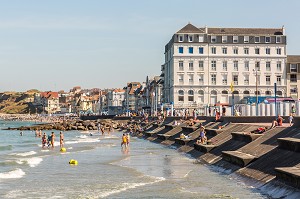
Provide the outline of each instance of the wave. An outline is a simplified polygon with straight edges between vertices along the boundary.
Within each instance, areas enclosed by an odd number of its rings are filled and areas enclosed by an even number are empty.
[[[23,164],[26,163],[31,167],[35,167],[40,164],[43,160],[42,158],[38,157],[31,157],[33,158],[22,159],[15,161],[19,164]]]
[[[158,182],[163,181],[166,179],[162,177],[152,177],[151,175],[151,178],[155,178],[155,180],[151,182],[134,183],[123,183],[119,188],[115,188],[115,189],[102,192],[98,197],[100,198],[104,198],[117,193],[123,192],[129,189],[133,189],[139,187],[148,185],[153,184]]]
[[[78,141],[66,141],[65,144],[74,144],[78,143]]]
[[[20,156],[24,157],[29,156],[36,154],[36,152],[34,151],[28,151],[30,152],[18,153],[14,153],[10,155],[13,155]]]
[[[100,142],[100,140],[98,139],[89,139],[87,140],[79,140],[78,143],[87,143]]]
[[[25,174],[26,173],[22,170],[18,168],[19,169],[16,169],[12,171],[1,173],[0,174],[0,179],[11,179],[22,178]]]
[[[84,139],[88,137],[87,135],[82,135],[78,136],[75,137],[79,138]]]
[[[11,145],[8,145],[4,146],[0,146],[0,151],[12,150],[13,146]]]

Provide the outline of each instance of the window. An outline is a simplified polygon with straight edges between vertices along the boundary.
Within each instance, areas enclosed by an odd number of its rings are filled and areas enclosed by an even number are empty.
[[[290,64],[290,72],[292,73],[297,72],[297,64]]]
[[[222,36],[222,43],[227,43],[227,36]]]
[[[191,101],[189,102],[194,101],[194,91],[193,90],[189,90],[188,93],[188,101]]]
[[[199,76],[199,85],[203,85],[204,83],[204,76],[205,75],[201,74]]]
[[[238,75],[233,75],[233,81],[234,85],[238,85]]]
[[[281,36],[276,36],[276,43],[281,43]]]
[[[270,48],[266,48],[266,54],[270,55]]]
[[[260,41],[260,37],[256,36],[258,37],[255,37],[255,43],[259,43]]]
[[[271,63],[270,62],[266,62],[266,71],[271,71]]]
[[[276,51],[278,55],[281,55],[281,48],[277,48]]]
[[[227,48],[222,48],[222,50],[223,54],[227,54]]]
[[[216,71],[216,61],[211,61],[211,69],[212,71]]]
[[[277,76],[276,75],[277,85],[281,85],[281,76]]]
[[[268,96],[272,95],[271,94],[271,91],[265,91],[265,95]]]
[[[203,35],[199,35],[199,42],[204,42],[204,36]]]
[[[255,63],[255,70],[260,71],[260,62],[258,61],[256,62]]]
[[[238,61],[233,61],[234,65],[234,71],[238,71]]]
[[[182,101],[183,103],[184,99],[184,91],[183,90],[179,90],[178,93],[178,101]]]
[[[296,88],[298,87],[291,87],[290,91],[292,95],[293,94],[296,94],[298,89]]]
[[[244,36],[244,43],[249,43],[249,36]]]
[[[193,84],[194,80],[193,77],[194,76],[190,74],[188,77],[189,77],[189,84]]]
[[[211,77],[211,83],[212,85],[216,85],[216,74],[212,74]]]
[[[249,71],[249,61],[245,61],[244,64],[244,69],[245,71]]]
[[[199,54],[203,54],[204,51],[203,47],[199,47]]]
[[[233,36],[233,43],[238,43],[238,36]]]
[[[183,61],[179,61],[179,70],[182,71],[184,70],[183,63]]]
[[[212,54],[216,54],[216,47],[211,47],[211,52]]]
[[[190,71],[195,69],[193,67],[193,62],[189,62],[189,69]]]
[[[255,48],[255,54],[260,54],[260,49],[259,48]]]
[[[244,54],[249,54],[249,48],[244,48]]]
[[[193,54],[193,47],[189,47],[188,50],[189,48],[189,53],[192,54]]]
[[[222,85],[227,85],[227,75],[222,75]]]
[[[271,80],[270,76],[266,76],[266,85],[271,85]]]
[[[179,35],[179,42],[183,42],[184,38],[184,36],[183,35]]]
[[[179,75],[178,76],[179,84],[183,84],[184,80],[184,76],[185,75],[181,74]]]
[[[227,61],[223,61],[223,71],[227,71]]]
[[[297,74],[291,74],[290,77],[290,82],[297,82]]]
[[[217,37],[215,36],[211,36],[211,43],[216,43],[217,41]]]
[[[269,37],[265,37],[265,41],[266,43],[270,43],[271,42],[271,38]]]
[[[249,85],[249,75],[244,75],[244,85]]]
[[[191,42],[193,42],[193,35],[189,35],[188,37],[188,41]]]
[[[238,54],[238,48],[234,47],[236,48],[233,48],[233,52],[234,54]]]
[[[183,52],[183,47],[179,47],[179,53],[182,54]]]
[[[277,71],[281,71],[281,61],[277,61]]]
[[[199,61],[199,70],[202,71],[204,70],[204,62],[203,61]]]

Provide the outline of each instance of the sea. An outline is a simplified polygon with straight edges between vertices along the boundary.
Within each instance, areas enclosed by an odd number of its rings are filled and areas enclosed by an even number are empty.
[[[259,187],[245,179],[237,176],[227,170],[200,164],[193,158],[172,148],[141,139],[132,137],[129,148],[125,149],[120,147],[122,132],[114,131],[109,135],[102,135],[96,131],[87,132],[75,131],[64,132],[66,153],[60,152],[58,131],[54,131],[56,135],[55,149],[42,149],[41,138],[35,136],[35,131],[24,131],[21,137],[20,131],[10,130],[4,128],[31,125],[32,123],[28,122],[0,121],[0,198],[103,198],[205,198],[209,199],[218,198],[240,198],[244,199],[269,198],[293,198],[293,191],[278,189],[271,186]],[[78,161],[78,165],[69,165],[71,159]],[[49,134],[53,131],[43,131]]]

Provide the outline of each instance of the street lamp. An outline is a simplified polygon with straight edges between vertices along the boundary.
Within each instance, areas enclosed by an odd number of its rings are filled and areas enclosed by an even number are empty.
[[[257,66],[256,69],[253,69],[254,74],[255,72],[256,84],[256,92],[255,90],[256,96],[256,116],[258,116],[258,74],[259,70]]]

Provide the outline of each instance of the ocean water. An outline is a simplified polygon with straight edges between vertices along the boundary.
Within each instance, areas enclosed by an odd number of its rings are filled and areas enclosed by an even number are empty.
[[[209,167],[199,164],[193,159],[173,149],[138,138],[132,138],[128,150],[122,150],[120,146],[121,138],[121,132],[114,132],[109,136],[103,136],[96,132],[91,136],[86,132],[72,131],[64,132],[66,153],[60,153],[59,148],[59,131],[54,131],[57,137],[54,149],[41,149],[41,139],[35,137],[35,132],[25,131],[23,136],[17,131],[0,130],[0,198],[211,198],[269,198],[258,190],[240,180],[235,179],[229,174],[212,171]],[[0,129],[29,124],[28,123],[0,121]],[[71,159],[78,160],[78,165],[68,165]],[[48,135],[51,131],[45,131]]]

